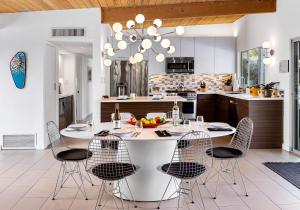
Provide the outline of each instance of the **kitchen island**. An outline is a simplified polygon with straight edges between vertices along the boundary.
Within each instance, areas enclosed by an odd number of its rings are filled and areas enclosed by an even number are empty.
[[[268,98],[262,97],[254,97],[247,94],[234,94],[223,92],[197,92],[197,115],[201,115],[204,116],[205,121],[209,122],[218,121],[227,123],[235,127],[242,118],[247,117],[252,119],[254,123],[254,127],[252,141],[250,148],[257,149],[280,148],[282,147],[283,139],[283,98],[281,97]]]
[[[120,112],[129,112],[131,113],[138,118],[145,117],[147,113],[152,112],[167,112],[171,111],[173,106],[174,106],[175,99],[178,103],[180,110],[182,106],[182,102],[186,102],[186,99],[178,96],[167,96],[162,99],[156,100],[153,99],[153,97],[145,96],[139,96],[132,99],[120,100],[119,101],[117,97],[110,97],[105,99],[101,99],[100,105],[101,111],[101,122],[107,122],[111,121],[111,113],[114,113],[115,105],[115,104],[119,102]]]

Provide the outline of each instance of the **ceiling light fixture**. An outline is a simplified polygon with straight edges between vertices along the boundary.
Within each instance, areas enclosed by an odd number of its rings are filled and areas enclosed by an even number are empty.
[[[126,23],[126,27],[129,29],[124,32],[122,24],[117,22],[112,25],[112,29],[114,33],[114,37],[117,41],[117,48],[114,49],[110,43],[106,43],[104,46],[104,55],[109,57],[113,57],[119,50],[123,50],[132,45],[136,43],[138,47],[134,51],[133,49],[129,58],[130,63],[133,64],[143,61],[144,57],[143,53],[149,50],[153,51],[157,62],[163,62],[166,56],[163,54],[173,54],[176,50],[174,46],[172,46],[170,40],[167,38],[162,38],[166,35],[174,34],[179,35],[184,35],[184,26],[178,26],[172,31],[164,33],[161,33],[158,31],[162,25],[162,19],[155,19],[150,26],[146,29],[144,28],[145,16],[142,14],[137,14],[134,20],[128,20]],[[162,47],[159,49],[155,49],[154,46],[152,42],[156,42],[161,43],[155,47]],[[111,58],[107,58],[104,60],[105,64],[110,64],[112,63],[106,60],[111,59]],[[136,24],[140,24],[140,26],[136,27]],[[140,27],[140,31],[136,29]]]

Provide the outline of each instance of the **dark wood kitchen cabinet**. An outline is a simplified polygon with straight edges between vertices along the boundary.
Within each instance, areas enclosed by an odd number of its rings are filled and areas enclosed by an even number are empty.
[[[216,95],[214,94],[198,94],[197,97],[197,116],[203,116],[205,121],[207,122],[211,122],[215,121],[215,99]]]
[[[220,95],[216,95],[216,99],[215,114],[215,121],[228,123],[229,121],[229,98],[225,96]]]
[[[211,94],[207,94],[206,96],[202,94],[200,98],[198,94],[198,98],[197,103],[199,103],[197,111],[198,111],[198,115],[203,115],[206,122],[213,121],[224,122],[236,127],[238,123],[242,118],[247,117],[251,118],[254,123],[254,127],[251,148],[263,149],[270,148],[281,148],[283,141],[283,100],[273,100],[269,99],[261,100],[248,100],[216,94],[214,99]],[[211,107],[214,107],[214,115],[212,113]],[[208,116],[215,116],[213,120]],[[207,120],[205,117],[205,112],[207,112]]]
[[[68,125],[72,124],[73,120],[73,114],[74,110],[73,101],[73,95],[69,96],[63,97],[59,99],[59,128],[60,130],[67,127]]]

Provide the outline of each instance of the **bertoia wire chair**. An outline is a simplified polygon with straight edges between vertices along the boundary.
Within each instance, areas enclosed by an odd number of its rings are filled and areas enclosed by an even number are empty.
[[[138,167],[132,164],[126,144],[122,138],[118,136],[112,135],[95,135],[93,139],[89,144],[88,148],[93,154],[92,158],[87,159],[86,168],[87,172],[92,174],[102,180],[102,183],[99,192],[96,204],[96,209],[100,209],[103,207],[102,203],[102,199],[105,192],[109,193],[106,184],[114,181],[115,183],[113,186],[112,193],[119,196],[121,200],[122,209],[124,209],[123,197],[127,200],[133,200],[135,207],[135,201],[126,177],[133,175],[137,171]],[[130,193],[131,198],[127,198],[120,190],[120,180],[124,180],[128,189]],[[105,146],[106,145],[102,143],[106,141],[109,145],[112,142],[119,142],[116,144],[117,148],[113,148]],[[118,210],[119,208],[115,199],[115,196],[112,197]]]
[[[178,210],[180,206],[181,195],[189,195],[187,196],[191,201],[191,203],[194,203],[193,193],[192,192],[194,187],[197,187],[202,203],[204,209],[205,207],[200,189],[199,184],[198,178],[208,170],[208,168],[212,166],[212,158],[206,155],[207,150],[212,147],[212,142],[210,136],[203,132],[199,131],[200,132],[191,132],[181,137],[181,138],[177,143],[177,145],[175,149],[170,163],[167,163],[161,166],[161,170],[165,173],[171,176],[171,177],[167,186],[158,205],[157,209],[160,209],[160,206],[171,183],[173,181],[178,190],[168,197],[171,198],[177,192],[179,197],[178,199],[177,208]],[[190,146],[183,149],[178,148],[178,144],[182,141],[186,141],[190,142]]]
[[[219,182],[221,173],[224,172],[230,175],[234,184],[236,184],[236,178],[235,173],[236,169],[239,172],[244,190],[245,196],[249,196],[248,195],[244,181],[243,175],[242,175],[238,161],[241,158],[245,157],[249,149],[251,142],[253,131],[253,122],[250,118],[246,117],[241,120],[237,126],[236,131],[232,138],[230,143],[225,147],[214,147],[207,150],[207,155],[211,156],[220,161],[219,167],[217,169],[217,173],[210,177],[209,179],[217,175],[217,183],[213,199],[216,199]],[[224,165],[225,160],[228,162]],[[207,180],[203,183],[205,184]]]
[[[76,148],[71,148],[65,145],[63,142],[57,126],[52,120],[47,123],[47,130],[49,139],[51,146],[51,148],[54,158],[61,162],[61,164],[52,199],[55,200],[56,196],[67,180],[71,177],[86,200],[88,200],[85,189],[84,184],[84,180],[85,178],[93,187],[93,183],[90,176],[85,172],[88,177],[84,176],[79,163],[82,163],[85,169],[85,160],[92,156],[92,152],[86,149]],[[80,184],[73,175],[78,174]]]

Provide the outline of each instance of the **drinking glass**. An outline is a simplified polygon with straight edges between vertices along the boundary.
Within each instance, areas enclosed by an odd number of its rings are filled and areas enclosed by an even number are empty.
[[[197,116],[196,120],[197,122],[197,126],[202,127],[204,124],[204,117],[202,116]]]
[[[138,120],[139,121],[136,121],[135,127],[135,131],[138,132],[142,132],[143,128],[143,124],[142,121]]]
[[[183,124],[184,129],[187,129],[189,131],[191,127],[191,124],[190,120],[185,120],[184,119]]]

